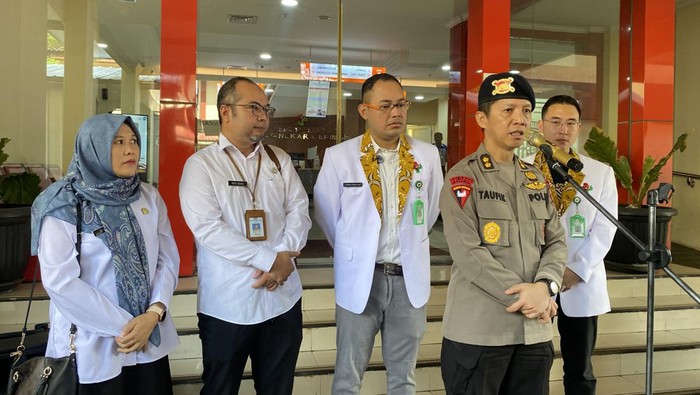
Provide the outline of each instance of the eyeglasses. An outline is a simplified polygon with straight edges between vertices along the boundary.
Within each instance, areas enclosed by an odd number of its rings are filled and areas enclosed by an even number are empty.
[[[229,104],[225,103],[222,105],[231,106],[238,106],[247,107],[251,109],[253,115],[258,116],[262,115],[264,112],[269,118],[273,117],[276,110],[273,106],[262,106],[256,103],[250,104]]]
[[[363,103],[364,106],[377,110],[381,112],[386,113],[390,112],[394,107],[401,111],[407,110],[410,108],[411,102],[407,101],[402,101],[394,104],[384,103],[377,106],[366,103]]]
[[[558,129],[563,126],[565,125],[567,130],[574,130],[580,125],[580,121],[570,120],[564,121],[560,119],[544,119],[545,122],[547,122],[551,123],[553,127]]]

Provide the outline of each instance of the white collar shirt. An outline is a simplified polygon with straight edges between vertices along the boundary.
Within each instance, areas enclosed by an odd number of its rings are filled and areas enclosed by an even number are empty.
[[[149,342],[145,350],[128,353],[116,352],[117,347],[115,337],[121,335],[123,328],[134,317],[119,305],[112,253],[102,240],[90,232],[82,232],[81,263],[76,260],[76,226],[54,217],[46,216],[43,220],[39,241],[38,256],[41,266],[42,283],[50,298],[49,316],[51,328],[46,351],[46,357],[58,358],[69,354],[69,329],[72,322],[77,326],[77,334],[75,340],[78,374],[81,383],[86,384],[106,381],[120,374],[124,366],[154,362],[170,353],[179,343],[177,332],[170,313],[166,315],[164,321],[157,324],[160,328],[161,342],[158,347]],[[147,255],[151,288],[150,303],[160,302],[169,306],[178,281],[179,255],[169,222],[165,204],[155,188],[142,182],[140,198],[130,205],[142,232]]]
[[[220,133],[219,141],[195,153],[186,162],[180,184],[180,199],[183,215],[195,238],[197,247],[198,312],[229,322],[246,325],[260,323],[285,313],[300,299],[302,290],[298,270],[294,271],[283,285],[274,291],[252,288],[256,269],[269,272],[278,251],[299,251],[305,246],[311,223],[308,212],[308,197],[288,155],[278,148],[273,147],[281,165],[281,173],[259,142],[250,155],[245,156]],[[251,192],[239,183],[245,180],[252,191],[255,184],[259,155],[262,155],[260,172],[255,191],[256,208],[265,211],[267,241],[251,241],[247,239],[245,212],[253,208]],[[243,180],[231,161],[235,161],[243,176]]]
[[[383,263],[393,263],[400,264],[399,224],[398,213],[398,181],[399,163],[398,146],[394,149],[390,150],[379,147],[372,138],[372,142],[377,156],[382,158],[379,162],[379,169],[382,191],[382,225],[380,230],[376,262]]]

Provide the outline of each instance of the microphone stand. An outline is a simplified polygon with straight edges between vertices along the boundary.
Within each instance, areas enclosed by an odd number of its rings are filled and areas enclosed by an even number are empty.
[[[570,184],[588,201],[614,225],[639,249],[638,260],[647,262],[648,266],[647,303],[646,370],[646,378],[645,395],[652,395],[653,362],[654,298],[654,291],[655,269],[661,269],[683,289],[696,303],[700,304],[700,296],[686,283],[673,272],[668,266],[671,260],[671,253],[664,243],[656,243],[656,209],[659,202],[667,203],[674,186],[670,184],[662,183],[658,189],[650,190],[647,196],[647,203],[649,210],[649,239],[646,245],[634,234],[622,224],[568,174],[568,168],[557,161],[552,157],[553,151],[549,145],[540,145],[540,149],[543,153],[550,168]]]

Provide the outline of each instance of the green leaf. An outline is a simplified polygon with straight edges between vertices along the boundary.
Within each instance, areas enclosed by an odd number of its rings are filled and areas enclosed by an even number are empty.
[[[13,174],[0,179],[0,198],[4,203],[21,204],[31,204],[41,191],[39,186],[40,180],[39,176],[33,173],[25,172],[26,173]]]
[[[4,149],[5,145],[12,139],[6,138],[0,138],[0,166],[2,166],[8,158],[9,155],[5,153],[3,149]]]
[[[616,144],[608,136],[604,134],[600,128],[592,127],[588,140],[584,143],[584,148],[590,157],[604,163],[608,164],[612,168],[616,178],[620,183],[621,186],[629,190],[631,195],[634,196],[632,185],[632,177],[631,168],[628,159],[623,156],[618,158],[618,150]]]

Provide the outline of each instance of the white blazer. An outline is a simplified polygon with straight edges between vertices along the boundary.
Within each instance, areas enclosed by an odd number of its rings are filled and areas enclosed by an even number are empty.
[[[356,314],[363,313],[368,300],[375,268],[381,223],[366,177],[360,162],[361,153],[360,148],[362,135],[327,149],[314,189],[315,217],[334,251],[334,273],[336,304]],[[420,172],[413,172],[410,188],[399,227],[399,239],[404,277],[409,298],[414,307],[421,307],[427,303],[430,292],[430,260],[428,232],[435,222],[439,212],[438,202],[443,179],[439,155],[435,146],[407,136],[415,161],[423,165]],[[418,180],[424,182],[419,195],[424,204],[424,224],[413,225],[412,208],[418,192],[415,185]]]
[[[560,294],[560,300],[561,308],[568,317],[590,317],[610,312],[610,303],[607,288],[605,267],[603,260],[610,248],[617,228],[579,193],[576,194],[582,200],[578,207],[578,213],[586,219],[586,236],[582,238],[571,238],[569,223],[571,217],[577,213],[577,206],[572,202],[560,220],[567,234],[568,257],[566,266],[584,280],[575,287]],[[584,166],[582,171],[585,175],[582,185],[589,185],[588,193],[617,219],[618,205],[617,189],[613,171],[609,166],[584,155],[578,154]],[[532,163],[535,155],[526,157],[525,161]]]

